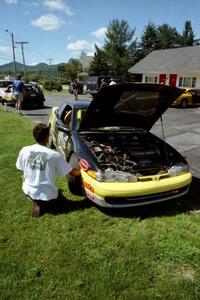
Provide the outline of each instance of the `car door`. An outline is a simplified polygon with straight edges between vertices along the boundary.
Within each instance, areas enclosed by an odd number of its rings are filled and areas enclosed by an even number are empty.
[[[60,111],[59,112],[59,118],[57,121],[56,128],[57,126],[57,142],[56,140],[57,149],[60,153],[61,152],[65,159],[67,159],[69,152],[71,148],[71,140],[72,122],[73,108],[69,105],[65,105],[65,107],[62,107]]]

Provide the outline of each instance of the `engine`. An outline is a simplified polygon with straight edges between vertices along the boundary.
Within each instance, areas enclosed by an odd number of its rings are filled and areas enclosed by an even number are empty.
[[[103,170],[110,168],[117,171],[121,171],[143,175],[151,175],[163,172],[166,168],[166,157],[164,149],[164,143],[160,140],[156,138],[148,133],[144,134],[140,133],[136,134],[124,134],[116,133],[112,135],[107,133],[103,134],[105,135],[87,136],[84,137],[85,142],[93,154]]]

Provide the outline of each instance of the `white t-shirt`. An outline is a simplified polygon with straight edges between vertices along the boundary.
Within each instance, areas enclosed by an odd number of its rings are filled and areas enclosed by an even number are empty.
[[[16,165],[17,169],[23,171],[24,181],[22,187],[24,193],[30,197],[35,200],[42,200],[47,201],[52,199],[56,199],[58,195],[58,190],[55,184],[55,180],[56,176],[64,176],[68,174],[72,169],[72,168],[64,159],[61,154],[44,146],[37,144],[33,144],[35,145],[27,146],[22,148],[17,159]]]

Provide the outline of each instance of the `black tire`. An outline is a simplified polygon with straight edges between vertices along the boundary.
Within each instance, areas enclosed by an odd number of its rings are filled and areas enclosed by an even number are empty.
[[[186,99],[182,100],[181,105],[182,108],[187,108],[188,106],[188,101],[189,100]]]
[[[69,189],[72,194],[81,196],[83,195],[83,191],[81,181],[81,177],[77,176],[79,177],[72,176],[68,174],[68,185]],[[80,168],[79,165],[78,159],[75,153],[72,153],[71,157],[70,155],[69,164],[74,168]]]
[[[44,102],[43,101],[38,104],[38,108],[44,108]]]

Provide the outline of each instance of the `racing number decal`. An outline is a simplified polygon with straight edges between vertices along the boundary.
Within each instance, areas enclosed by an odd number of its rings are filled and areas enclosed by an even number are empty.
[[[60,131],[58,133],[58,139],[57,144],[58,142],[58,147],[61,153],[65,154],[67,139],[68,141],[68,136],[64,133]]]

